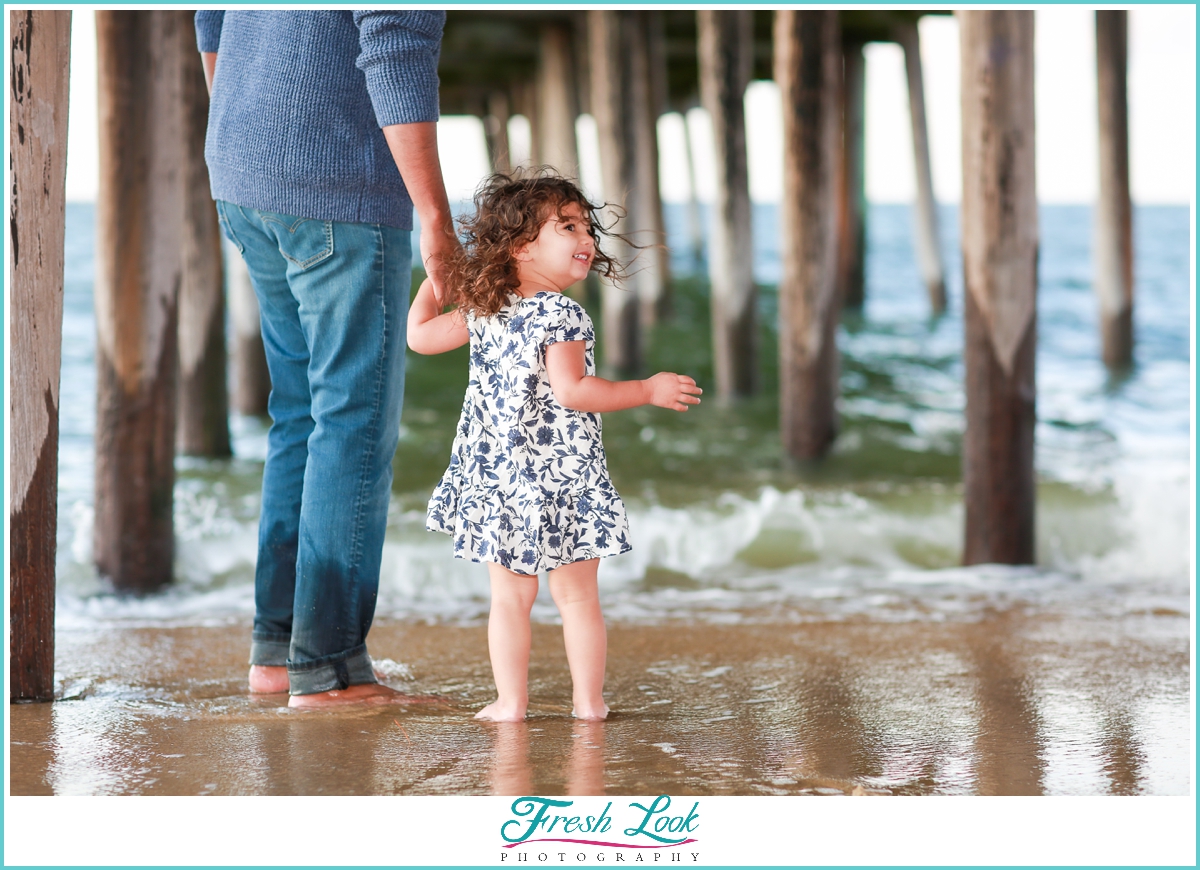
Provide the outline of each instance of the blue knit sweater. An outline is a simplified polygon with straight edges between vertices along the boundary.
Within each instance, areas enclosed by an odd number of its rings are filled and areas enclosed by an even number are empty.
[[[258,209],[324,220],[383,224],[406,230],[412,229],[412,204],[381,130],[381,126],[438,120],[437,65],[445,13],[440,11],[278,11],[208,10],[195,13],[199,51],[217,53],[205,150],[214,198]]]

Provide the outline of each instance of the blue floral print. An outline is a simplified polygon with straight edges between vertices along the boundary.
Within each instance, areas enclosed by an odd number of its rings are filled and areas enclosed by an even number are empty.
[[[560,293],[544,291],[527,298],[511,296],[509,304],[492,317],[467,316],[470,339],[469,381],[450,461],[429,502],[426,528],[453,536],[455,557],[499,564],[517,573],[532,575],[578,561],[630,551],[626,511],[609,477],[601,436],[600,415],[563,408],[554,397],[545,369],[545,345],[561,341],[585,341],[586,374],[594,375],[594,327],[581,305]]]

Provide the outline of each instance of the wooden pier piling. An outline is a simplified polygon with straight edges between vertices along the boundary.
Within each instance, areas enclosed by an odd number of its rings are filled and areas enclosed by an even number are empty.
[[[687,213],[689,246],[693,262],[697,268],[704,258],[705,252],[705,237],[698,191],[698,179],[696,168],[694,139],[688,119],[689,107],[683,107],[680,112],[683,127],[684,149],[688,182],[688,192]]]
[[[259,306],[246,264],[236,249],[226,247],[226,277],[229,309],[234,345],[232,351],[233,379],[233,406],[240,414],[254,416],[267,415],[271,381],[262,337]]]
[[[509,99],[508,94],[502,90],[494,90],[487,96],[486,113],[483,119],[486,146],[492,172],[508,174],[512,169],[508,127],[510,118]]]
[[[965,291],[966,430],[963,447],[965,515],[964,563],[1032,564],[1035,554],[1034,527],[1035,493],[1034,463],[1036,316],[1038,233],[1035,170],[1034,60],[1034,13],[1030,11],[957,11],[960,31],[962,96],[963,188],[961,212]]]
[[[529,154],[522,163],[526,166],[537,166],[542,164],[541,144],[543,139],[537,82],[535,78],[531,77],[514,83],[511,89],[511,103],[515,114],[523,116],[527,121],[529,129]]]
[[[567,25],[555,23],[543,26],[541,35],[537,81],[538,113],[540,124],[539,162],[552,166],[562,174],[571,177],[578,178],[579,164],[575,125],[579,111],[571,29]]]
[[[843,151],[837,191],[838,199],[838,291],[844,308],[861,309],[864,305],[866,222],[865,169],[865,62],[863,42],[854,40],[843,42]]]
[[[915,238],[919,270],[926,287],[932,311],[936,314],[944,313],[946,306],[945,278],[939,238],[937,203],[934,196],[927,124],[918,26],[916,20],[899,23],[896,28],[896,37],[904,52],[912,131],[913,153],[916,178],[916,213]]]
[[[204,156],[204,146],[209,104],[208,91],[195,42],[194,30],[185,30],[184,57],[190,49],[195,62],[183,68],[183,123],[182,138],[184,217],[178,332],[179,377],[176,451],[191,456],[222,457],[231,455],[228,415],[227,357],[225,319],[225,301],[221,234]]]
[[[54,695],[55,559],[57,540],[58,445],[64,267],[66,157],[71,11],[10,10],[10,250],[9,273],[11,380],[9,387],[10,423],[10,673],[10,701],[49,701]]]
[[[1099,196],[1096,210],[1094,240],[1095,289],[1099,303],[1103,362],[1113,370],[1127,367],[1133,363],[1133,298],[1134,294],[1132,216],[1129,174],[1129,142],[1127,90],[1128,12],[1124,10],[1099,10],[1095,13],[1099,136]]]
[[[173,553],[173,501],[177,374],[177,307],[182,276],[183,220],[182,92],[183,64],[197,64],[194,52],[184,57],[184,30],[193,27],[191,13],[183,11],[100,11],[96,12],[100,157],[96,251],[97,391],[94,557],[99,570],[120,590],[146,592],[171,580]]]
[[[670,280],[669,253],[667,248],[660,185],[657,121],[667,108],[665,54],[660,10],[628,12],[631,55],[630,97],[632,108],[635,186],[631,192],[631,226],[639,244],[646,246],[637,253],[634,281],[639,299],[640,328],[644,331],[655,324],[668,307]]]
[[[710,282],[714,369],[718,399],[725,400],[754,394],[758,380],[756,293],[753,277],[751,206],[749,189],[744,97],[752,73],[753,53],[753,12],[748,10],[701,10],[697,13],[699,74],[702,101],[713,122],[716,172],[716,191],[708,265]]]
[[[637,183],[634,130],[636,119],[631,99],[633,20],[628,13],[606,10],[589,10],[587,14],[590,62],[591,107],[597,125],[604,196],[607,202],[629,209],[631,193]],[[634,374],[640,369],[642,358],[638,297],[632,281],[627,289],[604,281],[602,285],[603,368],[611,374]],[[631,252],[618,242],[612,252],[620,261],[629,262]],[[623,233],[632,228],[627,217],[616,222],[614,229]]]
[[[822,457],[837,435],[838,350],[835,342],[839,311],[837,303],[837,228],[834,189],[841,157],[842,61],[840,23],[836,11],[780,10],[775,13],[775,76],[783,102],[784,170],[781,213],[783,276],[779,289],[781,434],[786,451],[798,460]]]

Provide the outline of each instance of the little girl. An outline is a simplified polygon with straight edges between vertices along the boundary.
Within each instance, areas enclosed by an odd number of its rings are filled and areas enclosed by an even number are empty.
[[[573,685],[573,716],[601,720],[609,713],[603,697],[607,635],[598,597],[597,574],[599,558],[629,551],[627,515],[607,472],[599,413],[650,404],[683,412],[698,402],[701,391],[690,377],[662,372],[646,380],[615,382],[595,377],[593,325],[583,307],[562,293],[593,270],[618,280],[621,268],[598,247],[607,232],[594,219],[596,208],[570,180],[543,174],[525,178],[493,176],[475,196],[475,216],[459,220],[465,234],[462,258],[447,264],[448,299],[458,307],[448,313],[429,279],[422,284],[408,314],[408,345],[417,354],[441,353],[471,342],[469,381],[450,462],[428,505],[427,528],[453,536],[455,557],[487,563],[492,593],[487,637],[498,698],[475,717],[505,722],[524,719],[527,708],[527,675],[531,641],[530,612],[538,590],[538,572],[548,571],[551,594],[562,616],[566,651]]]

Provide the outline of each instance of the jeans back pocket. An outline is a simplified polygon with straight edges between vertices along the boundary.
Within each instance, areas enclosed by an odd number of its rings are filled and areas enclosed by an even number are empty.
[[[302,271],[333,256],[333,229],[332,222],[268,212],[259,212],[265,228],[276,237],[280,253],[293,265]]]

